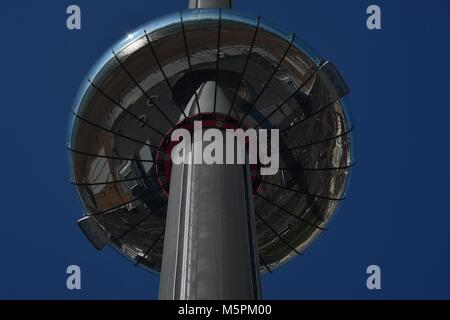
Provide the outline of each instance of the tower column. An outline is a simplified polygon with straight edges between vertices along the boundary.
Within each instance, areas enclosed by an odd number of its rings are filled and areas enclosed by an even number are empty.
[[[189,9],[208,8],[232,8],[232,0],[189,0]]]
[[[208,299],[221,300],[233,299],[244,300],[261,299],[258,257],[256,246],[253,201],[249,164],[194,164],[193,153],[190,153],[190,164],[172,165],[170,192],[167,216],[159,295],[159,299],[192,300]],[[214,95],[215,85],[213,81],[202,86],[198,93],[198,98],[203,112],[208,112],[207,101],[211,104],[210,97]],[[219,113],[230,106],[222,91],[218,87],[216,109]],[[196,109],[191,99],[191,112]]]

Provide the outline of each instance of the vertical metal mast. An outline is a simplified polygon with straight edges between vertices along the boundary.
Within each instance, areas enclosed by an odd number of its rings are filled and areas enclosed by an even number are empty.
[[[249,165],[228,164],[182,164],[172,166],[170,192],[165,233],[159,298],[165,300],[198,300],[202,299],[225,300],[231,299],[254,300],[261,298],[259,270],[256,248],[253,201]],[[197,91],[198,100],[203,112],[213,112],[214,97],[216,97],[216,112],[224,114],[228,113],[229,103],[221,88],[216,86],[215,82],[210,81],[203,84]],[[187,114],[192,115],[197,112],[194,96],[186,109]],[[193,153],[189,156],[193,163]]]

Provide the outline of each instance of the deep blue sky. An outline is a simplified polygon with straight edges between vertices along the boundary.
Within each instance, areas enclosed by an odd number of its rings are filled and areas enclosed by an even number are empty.
[[[359,299],[398,298],[450,298],[450,192],[449,101],[450,47],[448,34],[450,30],[450,3],[444,0],[412,1],[253,0],[236,0],[235,9],[248,14],[260,15],[290,31],[294,31],[322,55],[335,63],[351,89],[349,100],[355,124],[355,156],[357,164],[353,171],[348,197],[324,234],[301,256],[262,279],[266,299],[355,298]],[[82,31],[68,31],[65,26],[67,1],[10,1],[3,3],[0,12],[2,38],[0,75],[2,98],[0,113],[1,171],[0,298],[54,299],[153,299],[157,297],[158,277],[133,265],[110,248],[98,253],[87,241],[77,227],[76,220],[82,216],[82,209],[74,189],[68,182],[69,173],[65,145],[67,122],[75,95],[83,78],[100,55],[128,31],[160,15],[186,8],[187,0],[77,1],[82,10]],[[368,31],[365,25],[368,4],[378,4],[382,9],[383,31]],[[376,263],[382,267],[382,291],[373,292],[366,289],[366,267]],[[66,290],[66,266],[77,263],[82,269],[82,291]]]

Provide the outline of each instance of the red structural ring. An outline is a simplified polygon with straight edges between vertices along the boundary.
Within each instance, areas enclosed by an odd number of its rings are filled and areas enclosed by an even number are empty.
[[[193,132],[193,121],[202,121],[202,127],[205,128],[230,129],[240,129],[247,130],[246,126],[242,124],[240,126],[240,121],[224,114],[214,113],[202,113],[188,117],[177,123],[175,127],[171,128],[162,139],[156,156],[156,172],[158,182],[166,195],[169,195],[172,164],[171,155],[172,149],[179,143],[176,141],[172,141],[171,136],[174,130],[181,128]],[[260,173],[261,164],[259,162],[256,164],[250,164],[252,191],[254,195],[259,189],[261,185],[262,177]]]

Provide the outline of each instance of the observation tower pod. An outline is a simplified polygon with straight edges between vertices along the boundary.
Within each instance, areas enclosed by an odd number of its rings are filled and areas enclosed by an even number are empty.
[[[244,16],[231,10],[231,1],[198,0],[189,2],[190,9],[159,18],[131,33],[105,54],[90,73],[77,98],[71,122],[68,146],[72,168],[72,179],[85,210],[85,216],[78,221],[80,228],[97,249],[110,245],[139,265],[161,275],[159,299],[195,300],[200,299],[261,299],[260,273],[270,272],[303,252],[325,227],[344,198],[353,161],[351,154],[352,121],[343,98],[348,94],[348,88],[332,63],[323,59],[295,34],[284,32],[262,19]],[[247,142],[242,141],[245,162],[230,164],[196,164],[196,145],[201,155],[209,144],[195,139],[196,132],[204,133],[207,128],[224,133],[227,129],[240,130],[254,129],[279,130],[279,150],[271,155],[278,154],[279,168],[276,174],[262,176],[263,162],[249,163]],[[192,152],[186,154],[187,163],[173,163],[172,152],[179,142],[172,139],[177,128],[192,134]],[[224,158],[230,153],[223,142]]]

